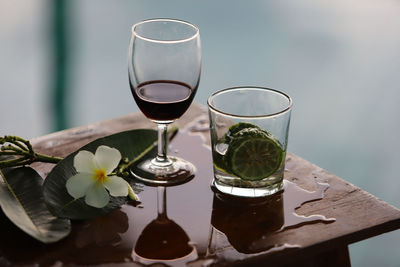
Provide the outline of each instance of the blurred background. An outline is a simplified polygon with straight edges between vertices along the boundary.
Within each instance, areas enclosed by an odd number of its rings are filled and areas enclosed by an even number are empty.
[[[246,1],[224,0],[214,1],[140,0],[64,0],[0,0],[0,135],[11,134],[31,138],[59,130],[113,118],[138,111],[130,92],[127,75],[127,52],[131,25],[141,20],[156,17],[171,17],[190,21],[200,28],[203,52],[203,72],[195,102],[205,105],[208,96],[217,89],[241,85],[256,85],[280,89],[292,96],[294,103],[288,150],[341,177],[399,208],[400,204],[400,177],[396,167],[400,162],[400,144],[399,140],[400,120],[400,4],[399,0],[314,0]],[[352,266],[400,266],[400,231],[395,231],[350,246]]]

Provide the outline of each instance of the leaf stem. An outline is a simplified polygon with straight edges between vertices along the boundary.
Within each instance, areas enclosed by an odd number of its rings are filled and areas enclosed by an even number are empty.
[[[10,167],[21,166],[26,165],[28,161],[27,162],[28,157],[21,157],[16,159],[0,161],[0,168]]]
[[[0,138],[0,155],[16,156],[17,158],[8,159],[4,160],[0,160],[0,168],[22,166],[30,164],[34,162],[57,163],[62,160],[62,158],[54,157],[38,153],[35,153],[33,148],[29,141],[17,136],[5,136]]]
[[[48,155],[37,153],[35,153],[36,158],[36,162],[37,161],[48,163],[52,163],[56,164],[62,160],[62,158],[50,156]]]

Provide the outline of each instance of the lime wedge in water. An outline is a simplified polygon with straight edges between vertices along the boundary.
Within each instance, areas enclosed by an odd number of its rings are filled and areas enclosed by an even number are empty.
[[[224,157],[225,164],[231,173],[245,180],[260,180],[269,176],[275,172],[279,168],[284,157],[284,153],[278,141],[275,140],[272,135],[256,126],[248,123],[240,123],[231,127],[231,128],[235,126],[236,129],[242,128],[238,131],[232,131],[229,128],[229,132],[235,132],[230,135],[231,140],[230,140],[228,148]]]
[[[229,128],[228,132],[226,134],[227,137],[233,137],[240,131],[247,128],[252,128],[261,130],[258,126],[253,124],[244,122],[240,122],[240,123],[235,124]]]

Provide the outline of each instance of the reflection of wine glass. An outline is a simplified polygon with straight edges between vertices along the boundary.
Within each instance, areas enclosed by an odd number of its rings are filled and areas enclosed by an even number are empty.
[[[239,252],[246,254],[251,254],[261,252],[269,249],[277,245],[272,237],[273,233],[279,231],[284,223],[283,195],[282,191],[270,196],[257,198],[253,199],[230,196],[225,194],[215,193],[213,201],[213,207],[211,223],[212,224],[209,248],[209,253],[213,254],[224,250],[224,238]],[[221,232],[225,237],[221,240]]]
[[[166,187],[158,187],[158,216],[146,226],[140,235],[136,243],[133,255],[134,260],[144,264],[163,263],[174,266],[184,266],[188,262],[197,259],[197,251],[195,246],[189,244],[190,240],[185,231],[177,224],[172,220],[167,217],[166,208]]]
[[[137,178],[148,183],[166,185],[180,183],[194,175],[195,168],[192,164],[177,157],[167,157],[167,126],[183,115],[190,105],[194,97],[199,84],[201,68],[201,48],[199,32],[197,27],[187,22],[170,19],[153,19],[140,22],[133,26],[130,42],[128,62],[129,70],[129,78],[132,94],[138,106],[145,116],[158,125],[158,150],[157,157],[151,160],[145,160],[134,165],[131,170],[132,174]]]

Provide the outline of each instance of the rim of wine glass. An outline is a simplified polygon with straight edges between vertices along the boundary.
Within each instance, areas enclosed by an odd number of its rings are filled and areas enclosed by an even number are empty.
[[[275,89],[265,87],[255,86],[236,86],[238,87],[233,87],[222,89],[211,94],[207,101],[208,107],[214,111],[227,116],[239,118],[261,118],[272,117],[277,116],[291,110],[293,103],[292,99],[290,96],[283,92]],[[212,99],[216,96],[227,91],[231,91],[242,90],[245,89],[256,89],[274,92],[279,94],[287,98],[288,102],[288,103],[285,108],[282,109],[276,112],[268,114],[256,115],[246,115],[234,114],[223,111],[222,111],[216,107],[211,103]]]
[[[189,41],[196,38],[199,34],[199,30],[198,27],[191,23],[183,20],[167,18],[156,18],[152,19],[149,19],[141,21],[133,25],[131,29],[132,34],[143,40],[151,42],[162,43],[180,43]],[[146,23],[150,22],[154,22],[155,21],[162,21],[177,22],[183,24],[185,24],[195,29],[195,33],[191,36],[187,38],[172,40],[164,40],[154,39],[142,36],[135,31],[135,28],[140,25]]]

